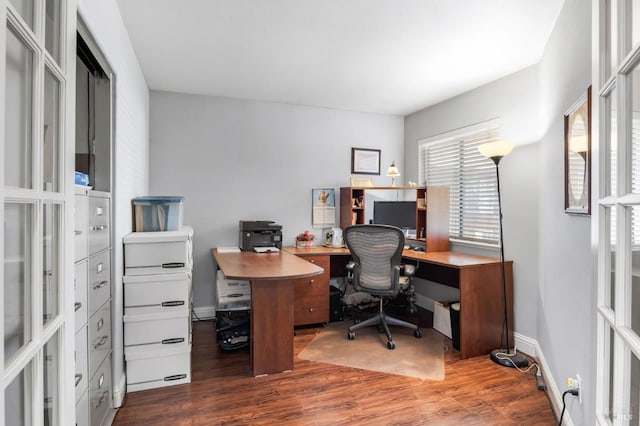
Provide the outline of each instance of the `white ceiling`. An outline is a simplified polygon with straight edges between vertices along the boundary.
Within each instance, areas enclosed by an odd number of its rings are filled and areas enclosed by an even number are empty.
[[[366,112],[405,115],[442,101],[539,62],[564,0],[179,0],[118,0],[119,8],[150,89],[277,102]]]

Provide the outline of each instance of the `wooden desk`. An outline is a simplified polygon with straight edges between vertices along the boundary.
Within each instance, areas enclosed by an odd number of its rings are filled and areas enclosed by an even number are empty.
[[[404,262],[412,261],[417,263],[416,276],[431,281],[459,289],[461,306],[460,317],[460,351],[462,359],[489,354],[492,350],[505,346],[501,342],[503,331],[503,295],[500,259],[453,252],[418,252],[411,250],[403,250]],[[331,257],[331,276],[344,276],[344,265],[348,259],[349,249],[341,248],[316,247],[299,249],[287,246],[284,250],[302,257],[323,255]],[[505,270],[507,289],[507,307],[510,325],[513,326],[513,286],[512,261],[505,261]],[[509,328],[510,341],[513,342],[513,329]]]
[[[218,266],[229,279],[250,280],[252,294],[251,298],[250,349],[252,374],[255,376],[293,370],[294,288],[298,280],[324,273],[322,268],[284,251],[277,253],[256,253],[252,252],[220,253],[215,248],[211,252]]]

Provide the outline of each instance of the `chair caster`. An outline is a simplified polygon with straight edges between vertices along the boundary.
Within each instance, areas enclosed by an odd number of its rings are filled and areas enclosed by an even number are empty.
[[[416,329],[414,332],[414,336],[417,338],[421,338],[422,336],[420,329]]]
[[[355,333],[351,331],[350,330],[347,334],[348,341],[349,340],[354,340],[355,336]]]
[[[390,350],[396,349],[395,348],[395,342],[391,340],[388,340],[387,344],[387,348]]]

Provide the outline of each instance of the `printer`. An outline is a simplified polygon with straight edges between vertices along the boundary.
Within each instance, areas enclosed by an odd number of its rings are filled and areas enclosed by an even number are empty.
[[[278,250],[282,248],[282,226],[276,224],[272,221],[248,221],[240,220],[239,225],[239,246],[242,251],[267,251],[270,247]]]

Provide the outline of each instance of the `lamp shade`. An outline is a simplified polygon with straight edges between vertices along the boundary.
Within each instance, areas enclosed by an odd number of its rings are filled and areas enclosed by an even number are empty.
[[[507,155],[512,151],[513,147],[513,143],[510,141],[498,141],[494,142],[490,142],[479,145],[478,148],[481,154],[488,158],[501,158]]]
[[[399,170],[398,170],[397,166],[393,162],[389,167],[386,174],[387,176],[394,177],[400,176]]]

